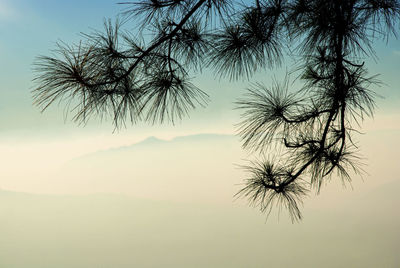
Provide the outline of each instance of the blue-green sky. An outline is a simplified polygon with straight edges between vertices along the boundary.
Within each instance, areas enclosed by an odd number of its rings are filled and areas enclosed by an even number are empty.
[[[31,90],[36,86],[32,81],[34,75],[32,71],[34,59],[39,55],[49,55],[51,50],[55,48],[55,43],[60,40],[70,43],[79,41],[81,32],[89,32],[95,29],[102,29],[103,18],[114,18],[122,11],[122,6],[115,1],[56,1],[0,0],[0,29],[1,33],[0,42],[0,73],[1,87],[0,106],[1,132],[27,130],[32,136],[47,131],[54,132],[58,128],[67,128],[72,131],[82,131],[86,132],[93,128],[99,131],[98,125],[93,123],[85,129],[69,123],[65,124],[63,113],[63,106],[53,107],[42,116],[38,108],[32,106]],[[231,82],[211,76],[212,70],[206,70],[194,80],[195,84],[208,93],[212,99],[210,105],[206,109],[201,108],[191,113],[189,118],[185,118],[171,129],[180,132],[183,131],[202,132],[206,129],[210,131],[219,132],[233,131],[232,125],[239,120],[237,111],[233,111],[233,103],[243,92],[250,82],[262,82],[268,85],[274,75],[280,77],[284,71],[292,68],[291,63],[287,62],[280,70],[270,70],[260,73],[249,81],[237,82]],[[385,99],[378,99],[379,108],[377,114],[398,114],[398,103],[400,103],[400,79],[398,75],[400,71],[400,41],[391,38],[388,43],[377,41],[375,48],[377,52],[378,60],[366,59],[371,74],[380,73],[380,77],[386,84],[378,89],[378,93]],[[151,127],[140,124],[136,126],[128,126],[128,131],[134,129],[136,133],[148,129],[152,133],[172,128],[171,126]],[[112,132],[113,128],[111,123],[102,123],[101,131]],[[124,26],[129,28],[129,23]]]
[[[152,125],[145,123],[140,123],[115,131],[111,121],[90,120],[88,125],[84,126],[71,122],[72,115],[66,118],[63,104],[54,105],[43,113],[34,106],[31,91],[35,88],[33,66],[36,57],[40,55],[49,55],[56,46],[56,42],[61,40],[67,43],[79,42],[82,32],[90,32],[96,29],[102,29],[104,18],[114,18],[122,12],[122,6],[115,1],[88,1],[0,0],[0,116],[0,146],[9,153],[1,155],[10,166],[14,165],[13,159],[19,159],[23,154],[26,161],[41,153],[43,158],[62,159],[116,146],[131,144],[150,136],[165,138],[200,133],[218,133],[233,134],[235,130],[234,124],[240,121],[240,112],[234,109],[234,101],[241,96],[252,82],[261,82],[267,85],[271,84],[273,77],[284,77],[286,71],[293,69],[293,62],[286,61],[281,68],[274,70],[266,70],[258,73],[248,81],[230,81],[213,76],[213,70],[205,69],[202,74],[193,74],[195,84],[210,95],[211,102],[207,107],[194,110],[180,122],[174,124]],[[379,39],[375,44],[377,60],[365,59],[371,74],[381,73],[380,79],[385,83],[380,87],[375,87],[376,91],[383,98],[377,98],[378,107],[374,119],[367,119],[361,127],[362,131],[380,131],[386,129],[398,129],[400,124],[400,41],[390,37],[387,43]],[[292,90],[302,85],[297,82]],[[123,27],[130,28],[129,21]]]
[[[32,81],[34,75],[32,71],[35,58],[39,55],[49,55],[55,47],[56,42],[61,40],[67,43],[78,42],[81,38],[80,33],[93,31],[95,29],[103,29],[103,18],[114,18],[122,11],[122,6],[116,4],[116,1],[66,1],[2,1],[0,5],[0,27],[2,34],[0,41],[1,55],[1,94],[0,108],[3,113],[1,130],[5,131],[27,129],[41,132],[45,129],[51,131],[61,126],[65,128],[63,112],[63,107],[53,107],[43,115],[39,115],[39,109],[32,106],[31,90],[36,86]],[[195,118],[189,122],[188,117],[177,125],[184,124],[184,128],[194,128],[199,122],[202,127],[212,125],[219,128],[221,122],[226,122],[226,117],[230,117],[232,113],[232,102],[239,93],[237,84],[228,84],[203,74],[198,82],[199,86],[210,94],[212,101],[211,105],[206,109],[200,109],[190,115]],[[112,132],[113,128],[111,123],[104,123],[104,131]],[[129,128],[142,129],[147,126],[129,126]],[[151,132],[158,131],[158,127],[152,127]],[[72,124],[66,124],[73,128]],[[163,127],[168,129],[168,125]]]

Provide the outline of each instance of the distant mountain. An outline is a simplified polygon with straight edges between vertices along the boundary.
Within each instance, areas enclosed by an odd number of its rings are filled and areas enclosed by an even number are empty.
[[[145,148],[149,149],[153,146],[167,146],[171,147],[185,144],[189,146],[191,145],[187,143],[197,144],[202,143],[206,146],[216,143],[238,143],[236,145],[240,146],[238,142],[238,138],[234,135],[220,134],[212,134],[209,133],[205,134],[199,134],[184,136],[179,136],[169,140],[160,139],[156,137],[151,136],[137,143],[131,144],[131,145],[112,148],[106,150],[102,150],[92,153],[84,155],[75,159],[76,160],[96,155],[103,154],[113,153],[125,151],[132,151],[136,149],[141,149]]]
[[[169,140],[162,140],[155,137],[150,137],[138,143],[127,146],[119,147],[88,154],[72,160],[67,163],[52,176],[52,184],[62,192],[73,193],[103,192],[120,193],[126,193],[145,198],[156,196],[161,199],[176,200],[204,200],[228,203],[232,203],[232,197],[238,189],[237,184],[241,182],[243,174],[236,164],[240,164],[244,157],[244,153],[238,140],[234,135],[206,134],[177,137]]]

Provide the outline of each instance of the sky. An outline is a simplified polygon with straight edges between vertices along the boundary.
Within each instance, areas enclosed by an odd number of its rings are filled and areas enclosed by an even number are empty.
[[[71,121],[72,116],[66,117],[64,105],[54,105],[42,114],[39,108],[33,105],[32,92],[36,85],[34,81],[33,63],[39,55],[49,55],[59,40],[69,43],[79,42],[82,32],[87,33],[97,29],[102,29],[104,18],[115,18],[124,9],[115,1],[57,1],[0,0],[0,30],[2,34],[0,40],[0,78],[2,82],[0,86],[0,147],[9,153],[0,156],[7,163],[24,155],[26,161],[34,157],[38,149],[47,153],[48,157],[42,162],[66,158],[108,148],[135,143],[149,136],[164,138],[201,133],[214,133],[235,134],[234,125],[240,121],[240,112],[234,109],[234,102],[243,95],[251,83],[259,82],[269,85],[274,77],[283,77],[285,72],[293,68],[293,63],[287,62],[281,68],[258,73],[248,81],[231,81],[214,76],[212,70],[206,70],[200,74],[196,74],[193,81],[198,87],[208,93],[211,101],[206,108],[199,107],[174,125],[170,123],[158,124],[139,123],[134,125],[127,124],[126,128],[115,130],[111,120],[100,122],[94,119],[85,126]],[[392,38],[386,42],[377,40],[375,47],[377,59],[365,59],[371,74],[379,74],[384,84],[374,89],[381,96],[377,98],[377,107],[374,118],[367,118],[362,125],[362,131],[389,129],[398,129],[400,119],[400,91],[398,87],[400,80],[398,74],[400,70],[400,41]],[[55,152],[64,152],[56,157],[52,157]]]
[[[392,253],[399,235],[389,223],[392,210],[390,200],[385,198],[385,191],[391,187],[399,187],[397,174],[400,127],[400,41],[393,38],[375,43],[376,59],[364,59],[371,74],[379,73],[384,84],[374,89],[381,97],[377,98],[377,108],[373,118],[367,118],[360,127],[364,134],[357,137],[366,164],[364,181],[357,179],[352,188],[343,192],[340,183],[334,184],[318,197],[311,198],[306,204],[313,208],[308,212],[311,219],[293,231],[283,216],[284,227],[266,225],[264,216],[254,209],[243,206],[237,211],[230,207],[233,202],[232,197],[244,174],[236,167],[250,156],[239,147],[234,125],[240,121],[240,112],[234,109],[234,103],[253,82],[271,83],[274,76],[281,77],[294,66],[289,62],[280,68],[258,73],[248,81],[230,81],[214,76],[210,69],[194,77],[193,83],[210,95],[210,104],[204,108],[197,108],[175,125],[169,124],[155,125],[140,123],[116,130],[110,121],[91,120],[86,126],[71,122],[71,116],[66,118],[63,105],[54,105],[43,113],[33,104],[32,91],[35,87],[33,64],[38,55],[50,55],[58,40],[70,43],[80,41],[80,33],[103,28],[103,18],[115,18],[122,10],[117,1],[5,0],[0,0],[0,163],[0,190],[39,196],[24,196],[0,197],[11,203],[9,207],[0,201],[0,217],[7,215],[9,220],[0,221],[0,230],[9,230],[7,241],[18,241],[8,247],[0,245],[0,264],[4,259],[9,267],[27,267],[18,258],[18,243],[24,244],[25,256],[39,267],[56,267],[57,261],[64,260],[65,267],[91,267],[74,265],[62,257],[61,251],[66,250],[71,259],[78,258],[73,246],[76,242],[69,240],[68,234],[76,232],[99,238],[103,234],[117,244],[115,239],[124,237],[124,231],[135,216],[128,213],[119,196],[90,196],[90,194],[125,194],[145,202],[144,209],[137,209],[139,215],[161,221],[167,218],[145,212],[154,208],[164,214],[172,213],[175,217],[170,224],[177,226],[200,223],[198,231],[187,229],[184,237],[172,234],[149,239],[158,244],[157,251],[173,267],[186,267],[178,265],[163,255],[161,245],[173,240],[174,250],[182,250],[187,253],[187,261],[192,262],[199,256],[177,242],[181,240],[190,243],[193,234],[200,243],[192,246],[198,251],[205,250],[212,243],[210,231],[218,232],[219,242],[210,249],[218,250],[218,246],[230,248],[220,256],[239,254],[229,239],[230,235],[254,227],[254,232],[247,231],[250,238],[236,241],[242,251],[248,244],[256,252],[257,260],[262,260],[261,242],[253,243],[258,231],[265,240],[269,233],[262,227],[281,228],[299,239],[306,239],[305,249],[318,250],[318,243],[324,243],[316,236],[333,241],[329,248],[346,245],[366,247],[358,257],[347,256],[350,263],[356,264],[357,260],[375,249],[372,240],[364,241],[365,234],[389,227],[384,236],[376,239],[381,255],[386,256],[389,264],[400,263]],[[39,227],[54,212],[62,214],[60,219],[71,225],[53,233],[68,244],[42,265],[29,251],[39,238],[34,235],[35,231],[45,232],[45,227]],[[174,138],[204,133],[224,134],[228,137],[226,143],[217,143],[219,138],[192,140],[187,144],[179,143],[174,150],[167,146],[163,150],[145,142],[142,150],[118,154],[112,149],[130,146],[152,136],[174,143]],[[118,246],[92,249],[86,253],[95,255],[107,250],[113,253],[103,263],[111,263],[122,256],[120,267],[130,267],[129,254],[122,248],[137,250],[141,247],[126,239]],[[80,228],[77,219],[82,217],[92,224],[106,216],[90,209],[90,203],[105,202],[105,213],[128,221],[123,224],[112,222],[107,227],[107,220],[92,230],[87,226]],[[349,238],[345,224],[339,220],[346,216],[352,224],[369,220],[375,213],[383,213],[382,222],[374,221],[358,232],[354,239]],[[384,200],[390,209],[386,210],[376,206],[373,211],[367,212],[369,193],[375,189],[383,189],[381,195],[371,200]],[[45,234],[45,242],[36,252],[42,254],[55,246],[50,234]],[[210,223],[201,222],[203,214],[196,215],[196,209],[214,214]],[[326,217],[332,217],[334,223],[326,230],[318,225]],[[214,267],[235,267],[214,257]],[[328,235],[329,231],[351,241],[347,244]],[[304,237],[304,232],[312,232],[315,226],[318,234],[308,239]],[[224,226],[231,220],[237,220],[239,224],[230,226],[224,234]],[[296,253],[296,259],[302,259],[305,267],[312,262]],[[39,202],[27,207],[28,212],[22,208],[33,198]],[[111,234],[111,228],[122,228],[115,238]],[[339,211],[346,208],[346,203],[356,204],[353,210]],[[101,265],[92,259],[85,260],[86,265]],[[287,235],[284,242],[299,246]],[[120,214],[113,214],[114,204],[118,204]],[[93,175],[89,167],[102,166]],[[244,256],[249,262],[253,261],[249,250]],[[149,228],[166,228],[153,222]],[[149,223],[134,222],[139,229]],[[25,228],[27,237],[16,235]],[[130,172],[135,172],[135,179],[129,182]],[[357,211],[364,211],[359,216],[348,216]],[[189,219],[181,219],[184,213],[190,215]],[[48,225],[62,223],[53,219]],[[225,210],[227,215],[216,221]],[[39,221],[28,215],[39,215]],[[151,236],[151,229],[145,229],[145,233]],[[197,202],[191,211],[190,202]],[[184,207],[173,208],[177,202]],[[177,227],[170,227],[174,232],[178,233]],[[202,240],[202,234],[207,234],[207,239]],[[280,238],[274,234],[273,242]],[[54,203],[50,208],[45,202]],[[171,185],[162,180],[164,176]],[[151,253],[150,248],[143,256]],[[336,206],[336,200],[343,202]],[[332,216],[326,209],[332,209]],[[205,184],[198,183],[204,178]],[[400,221],[396,215],[394,222]],[[384,240],[392,234],[392,239]],[[84,209],[79,211],[80,203]],[[131,200],[126,204],[136,203]]]
[[[12,114],[13,116],[3,115],[0,129],[6,132],[11,130],[34,129],[38,133],[58,127],[72,127],[81,131],[82,127],[64,122],[63,107],[55,107],[40,116],[38,107],[32,107],[32,97],[31,90],[36,86],[32,81],[34,75],[32,71],[35,58],[40,55],[51,55],[51,49],[55,49],[55,43],[60,40],[71,44],[80,40],[80,33],[90,32],[94,29],[103,29],[103,18],[115,18],[122,10],[122,6],[115,4],[119,1],[96,1],[96,5],[89,1],[29,1],[17,0],[13,1],[1,0],[0,5],[0,28],[2,32],[0,43],[2,61],[0,69],[2,85],[0,109],[4,110],[4,114]],[[232,111],[234,101],[244,93],[244,89],[252,82],[270,83],[273,76],[281,76],[284,71],[292,68],[291,63],[287,63],[278,70],[270,70],[258,74],[249,81],[232,82],[210,75],[213,71],[207,70],[196,78],[194,83],[210,95],[211,103],[206,109],[198,109],[190,114],[190,118],[184,118],[180,124],[172,129],[185,129],[198,127],[197,132],[211,124],[213,128],[221,128],[223,122],[232,130],[231,124],[237,122],[238,111]],[[399,70],[398,61],[400,57],[400,41],[391,38],[388,43],[378,41],[375,48],[377,52],[378,61],[367,59],[368,66],[371,74],[379,73],[386,84],[376,91],[385,99],[378,99],[379,108],[378,113],[397,113],[396,109],[400,94],[396,87],[399,81],[397,74]],[[133,129],[144,129],[140,126],[129,126],[129,131]],[[111,129],[110,124],[104,123],[104,129]],[[158,125],[150,131],[159,131]],[[161,129],[171,129],[168,125]]]

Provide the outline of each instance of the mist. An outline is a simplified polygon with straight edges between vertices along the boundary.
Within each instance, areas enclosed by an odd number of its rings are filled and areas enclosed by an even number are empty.
[[[2,239],[0,246],[0,267],[201,267],[267,267],[331,267],[396,267],[400,260],[396,252],[399,246],[400,236],[398,229],[400,218],[397,211],[400,201],[398,194],[400,183],[395,174],[394,158],[385,158],[393,153],[398,143],[395,138],[399,132],[392,131],[374,132],[368,136],[369,145],[364,153],[369,157],[369,171],[374,167],[375,172],[364,176],[364,181],[355,176],[353,184],[343,188],[340,180],[333,178],[316,197],[312,194],[305,200],[302,210],[304,218],[301,222],[292,224],[285,210],[274,209],[268,217],[256,208],[249,207],[246,200],[235,198],[235,194],[240,188],[246,174],[240,167],[248,157],[235,136],[208,134],[178,137],[168,140],[151,137],[138,143],[101,150],[70,157],[48,169],[43,169],[40,177],[34,174],[12,180],[4,180],[0,197],[0,235]],[[394,142],[394,146],[382,146],[379,142],[383,137]]]

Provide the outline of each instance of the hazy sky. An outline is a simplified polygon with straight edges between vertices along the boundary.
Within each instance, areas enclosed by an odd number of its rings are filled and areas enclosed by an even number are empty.
[[[122,6],[115,4],[119,1],[80,1],[8,0],[0,0],[0,30],[2,34],[0,40],[0,72],[1,86],[0,107],[1,133],[12,131],[28,131],[30,136],[34,136],[51,133],[58,137],[57,129],[62,128],[64,133],[67,129],[74,132],[86,132],[90,129],[98,133],[100,126],[90,126],[84,129],[73,124],[64,124],[63,107],[53,107],[42,116],[36,107],[32,107],[31,91],[35,85],[32,81],[34,75],[32,71],[34,59],[39,55],[49,55],[51,50],[55,48],[55,43],[60,40],[70,43],[79,41],[81,32],[90,32],[94,29],[103,29],[103,18],[108,17],[114,18],[122,11]],[[150,128],[142,126],[128,126],[130,132],[139,133],[145,129],[153,133],[169,130],[176,132],[190,131],[194,132],[211,131],[224,132],[232,130],[232,124],[238,121],[238,112],[232,110],[234,101],[243,93],[249,82],[245,81],[238,83],[212,77],[210,69],[201,74],[193,81],[211,96],[211,104],[205,109],[200,108],[190,114],[190,118],[186,118],[175,127],[166,126]],[[400,70],[400,41],[391,39],[388,43],[377,41],[375,46],[379,60],[375,62],[371,59],[366,59],[371,74],[380,73],[382,80],[387,84],[378,89],[378,93],[386,99],[378,99],[379,108],[376,114],[398,114],[397,105],[400,101],[400,90],[396,89],[400,82],[398,74]],[[262,82],[268,85],[274,75],[280,77],[285,70],[289,70],[294,66],[289,62],[278,70],[269,70],[256,76],[251,82]],[[100,130],[110,133],[112,129],[111,123],[104,123]]]
[[[80,32],[90,32],[94,29],[102,29],[104,17],[114,18],[122,11],[122,6],[115,3],[118,1],[88,1],[0,0],[0,79],[1,83],[0,98],[0,147],[3,152],[0,157],[7,167],[16,167],[22,162],[36,166],[35,161],[42,163],[51,163],[62,162],[77,156],[103,149],[131,144],[150,136],[165,138],[200,133],[217,133],[234,134],[234,124],[240,121],[239,112],[235,110],[233,102],[242,95],[251,82],[261,82],[267,85],[271,83],[273,76],[282,77],[285,71],[291,69],[294,65],[289,61],[277,70],[268,70],[258,74],[249,81],[232,82],[212,76],[212,70],[206,70],[194,78],[194,83],[210,95],[211,102],[208,107],[195,109],[190,115],[174,125],[168,124],[154,126],[144,123],[129,125],[125,128],[115,132],[111,121],[100,122],[93,120],[85,127],[70,121],[71,116],[65,120],[65,111],[63,105],[54,105],[41,115],[39,108],[33,106],[31,90],[35,88],[33,68],[33,62],[38,55],[49,55],[55,47],[55,43],[60,40],[70,43],[80,41]],[[378,60],[365,59],[371,74],[380,73],[380,77],[384,84],[375,91],[384,98],[377,98],[378,107],[374,119],[367,119],[362,130],[369,131],[399,130],[400,120],[400,75],[400,41],[392,38],[387,42],[377,41],[375,47]],[[5,176],[14,169],[10,169],[2,171]],[[383,143],[391,144],[389,140],[384,140]]]
[[[88,147],[101,140],[101,147],[130,143],[151,136],[169,137],[197,133],[234,133],[233,125],[239,121],[239,112],[235,110],[233,102],[243,94],[245,88],[252,82],[261,82],[269,85],[273,76],[282,77],[285,70],[289,70],[294,66],[289,62],[277,70],[268,70],[258,74],[250,81],[231,82],[212,76],[210,69],[197,76],[194,83],[210,95],[211,103],[207,108],[199,108],[174,126],[169,124],[151,126],[144,123],[128,126],[117,133],[113,133],[113,127],[110,121],[100,124],[93,119],[86,128],[70,122],[71,115],[66,121],[63,106],[54,105],[43,114],[33,104],[31,91],[35,86],[33,79],[33,62],[38,55],[49,55],[55,47],[55,43],[60,40],[70,43],[79,41],[81,32],[89,32],[95,29],[102,29],[104,17],[114,18],[122,11],[122,6],[115,4],[119,1],[91,1],[9,0],[0,0],[0,82],[0,146],[36,144],[49,141],[67,143],[77,141],[82,149],[81,142],[89,142]],[[399,124],[400,82],[400,41],[392,38],[386,43],[381,41],[375,42],[378,60],[366,59],[371,74],[380,73],[381,80],[386,84],[376,90],[383,98],[377,98],[378,107],[375,120],[366,122],[366,126],[375,127],[384,125],[385,128],[395,127]]]

